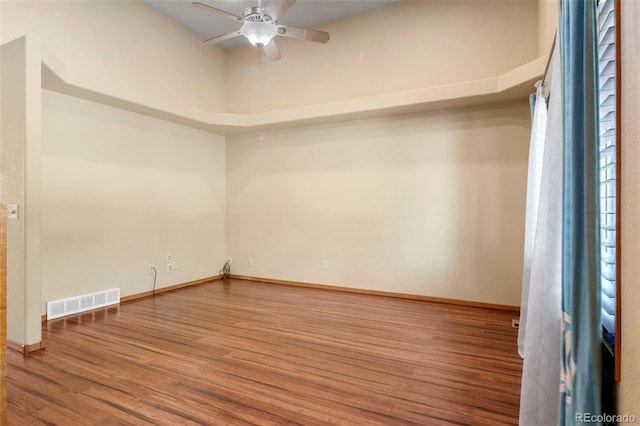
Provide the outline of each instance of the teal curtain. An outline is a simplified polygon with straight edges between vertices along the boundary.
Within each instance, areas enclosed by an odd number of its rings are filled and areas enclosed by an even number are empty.
[[[601,415],[601,368],[599,259],[598,136],[598,97],[596,0],[561,0],[559,31],[562,69],[564,104],[564,169],[563,192],[562,275],[562,318],[563,325],[561,391],[559,414],[559,425],[581,424],[585,415]]]

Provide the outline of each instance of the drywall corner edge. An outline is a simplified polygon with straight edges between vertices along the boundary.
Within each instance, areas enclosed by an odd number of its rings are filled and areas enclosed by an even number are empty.
[[[1,82],[2,86],[1,132],[2,154],[0,161],[2,165],[2,178],[0,182],[0,202],[7,204],[18,204],[20,211],[18,218],[9,221],[7,232],[7,340],[22,345],[31,345],[41,342],[40,307],[41,286],[40,251],[41,149],[41,44],[36,38],[26,36],[6,43],[0,47],[2,66]]]

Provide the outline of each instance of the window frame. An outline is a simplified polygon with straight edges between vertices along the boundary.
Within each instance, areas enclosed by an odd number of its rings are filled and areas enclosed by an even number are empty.
[[[622,163],[621,154],[621,137],[622,133],[621,128],[621,98],[622,94],[621,85],[622,80],[621,61],[621,0],[612,0],[614,11],[615,53],[615,165],[615,209],[616,213],[615,222],[615,262],[616,266],[615,279],[615,318],[614,331],[615,339],[613,348],[614,364],[614,380],[620,381],[621,363],[621,348],[622,344],[621,323],[622,314],[621,303],[622,296],[621,283],[621,259],[622,247],[621,238],[622,230],[621,185],[621,167]],[[602,0],[598,0],[598,4]],[[598,68],[598,76],[600,71]]]
[[[621,43],[621,0],[614,0],[616,59],[616,321],[615,325],[616,341],[614,352],[615,365],[614,370],[614,377],[616,381],[620,381],[621,369],[621,350],[622,336],[621,329],[622,307],[621,303],[622,295],[621,285],[622,271],[621,264],[622,240],[621,236],[622,230],[622,223],[621,219],[622,213],[621,195],[622,189],[621,185],[622,179],[621,167],[622,167],[621,149],[622,139],[622,129],[621,122],[622,112],[621,102],[622,92],[621,88],[622,78]]]

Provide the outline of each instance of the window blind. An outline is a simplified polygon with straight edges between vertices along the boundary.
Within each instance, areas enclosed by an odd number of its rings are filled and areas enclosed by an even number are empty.
[[[616,299],[616,165],[616,41],[614,0],[601,0],[598,4],[599,89],[599,110],[600,132],[599,139],[600,161],[599,165],[600,187],[600,230],[601,246],[600,251],[601,279],[601,319],[604,340],[612,349],[615,343]]]

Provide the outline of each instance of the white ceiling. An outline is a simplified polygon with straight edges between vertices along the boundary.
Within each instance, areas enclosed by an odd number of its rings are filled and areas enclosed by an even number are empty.
[[[311,27],[348,16],[353,15],[399,2],[400,0],[297,0],[279,19],[277,23],[305,28]],[[203,40],[236,31],[240,28],[240,23],[228,18],[196,8],[191,4],[191,0],[142,0],[147,4],[174,20],[185,26],[200,36]],[[197,0],[203,3],[236,15],[241,15],[246,8],[258,5],[258,0]],[[237,37],[220,43],[217,45],[226,49],[249,43],[244,37]]]

